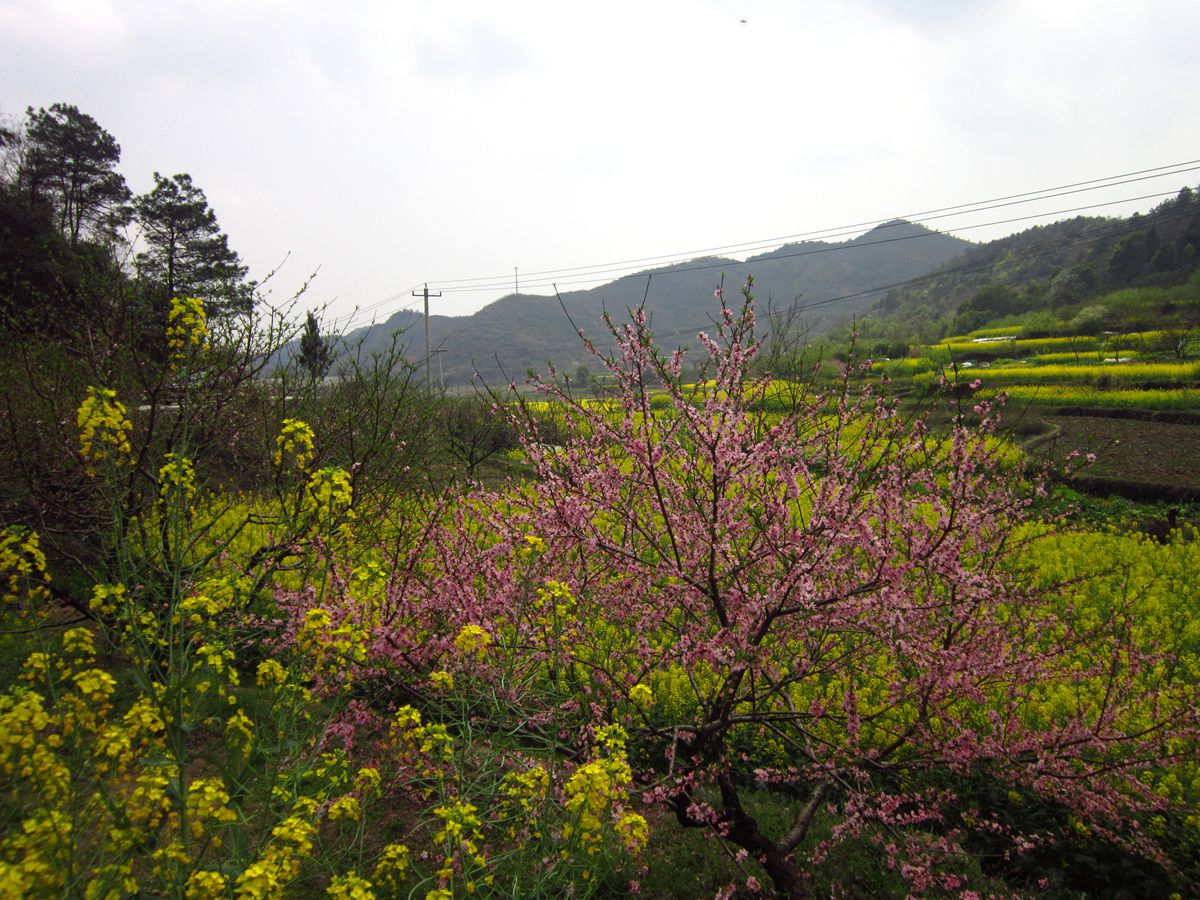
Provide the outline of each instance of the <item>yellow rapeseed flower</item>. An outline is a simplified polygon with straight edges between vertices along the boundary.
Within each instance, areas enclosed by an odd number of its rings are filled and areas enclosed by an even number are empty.
[[[654,695],[652,690],[649,686],[639,683],[630,690],[630,700],[635,704],[643,709],[648,708],[654,704]]]
[[[84,890],[84,900],[117,900],[122,897],[137,896],[139,889],[138,883],[132,872],[132,861],[102,866],[98,868]]]
[[[10,526],[0,531],[0,590],[4,606],[25,606],[36,607],[49,596],[48,589],[50,578],[46,571],[45,553],[40,549],[38,533]]]
[[[225,731],[232,745],[240,748],[243,758],[249,758],[254,742],[254,722],[243,710],[239,709],[227,721]]]
[[[348,873],[343,875],[334,877],[327,888],[327,895],[338,900],[374,900],[376,895],[370,882],[353,873]]]
[[[358,798],[351,795],[346,795],[339,798],[330,805],[327,815],[332,822],[343,818],[358,821],[361,814],[361,806]]]
[[[297,854],[304,855],[311,853],[313,846],[312,839],[316,828],[310,823],[295,816],[290,816],[284,820],[272,830],[272,840],[290,842]]]
[[[473,836],[480,825],[481,821],[476,814],[478,810],[474,805],[460,800],[456,800],[449,805],[436,807],[433,811],[435,816],[443,820],[443,826],[435,837],[435,842],[444,842],[456,841]]]
[[[97,705],[104,705],[112,695],[116,686],[116,682],[112,675],[103,670],[94,668],[77,673],[72,679],[77,691],[91,702]]]
[[[190,830],[194,837],[201,837],[204,833],[206,823],[225,824],[237,821],[237,815],[230,806],[230,796],[220,778],[208,778],[194,780],[188,787],[186,806]]]
[[[219,872],[208,870],[199,870],[194,872],[189,876],[185,890],[185,900],[217,900],[226,896],[228,885],[226,877]]]
[[[193,351],[204,349],[207,332],[207,318],[203,303],[199,298],[173,298],[168,316],[168,325],[166,333],[169,356],[174,366],[185,360]]]
[[[408,869],[410,852],[404,844],[391,844],[384,847],[379,856],[373,875],[375,882],[393,894],[398,894],[403,881]]]
[[[635,813],[626,812],[622,814],[614,826],[614,829],[621,838],[627,849],[634,853],[638,853],[645,847],[648,840],[648,824],[644,817]]]
[[[480,661],[486,656],[487,648],[492,642],[492,636],[480,626],[471,624],[463,627],[454,640],[454,645],[464,654],[474,653]]]
[[[273,659],[268,659],[259,664],[256,677],[257,683],[260,687],[271,688],[283,685],[287,677],[286,671],[278,661]]]
[[[77,410],[77,426],[79,431],[81,454],[90,463],[99,463],[109,460],[125,463],[132,454],[130,435],[133,426],[127,417],[125,406],[117,400],[115,390],[89,386],[87,396]],[[89,465],[86,473],[90,476],[95,476],[95,470]]]
[[[305,506],[309,511],[337,513],[348,510],[352,504],[353,493],[350,475],[346,470],[335,467],[326,467],[313,472],[306,487]]]
[[[161,503],[186,505],[194,498],[196,491],[196,477],[192,461],[186,457],[175,453],[164,454],[164,461],[158,472],[158,482],[159,498]]]
[[[120,584],[110,585],[98,584],[93,587],[89,608],[94,612],[104,616],[114,616],[125,603],[125,587]]]
[[[315,435],[312,428],[302,420],[289,418],[284,420],[279,434],[276,438],[276,449],[274,461],[276,467],[284,467],[285,460],[290,461],[290,466],[301,472],[307,471],[308,466],[312,461],[315,455],[314,445]]]

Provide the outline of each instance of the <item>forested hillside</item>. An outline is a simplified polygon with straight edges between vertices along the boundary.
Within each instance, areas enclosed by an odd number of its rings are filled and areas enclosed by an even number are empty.
[[[906,330],[919,340],[933,340],[952,332],[969,331],[992,319],[1044,308],[1058,310],[1124,287],[1169,285],[1183,282],[1200,263],[1200,199],[1191,188],[1183,188],[1177,197],[1165,201],[1148,213],[1124,219],[1081,217],[1034,228],[974,247],[927,278],[890,293],[869,313],[897,330]]]

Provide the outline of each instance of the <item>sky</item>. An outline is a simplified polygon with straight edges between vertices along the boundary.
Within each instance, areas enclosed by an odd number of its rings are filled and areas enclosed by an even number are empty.
[[[760,251],[801,234],[843,240],[882,220],[1092,180],[1088,191],[931,220],[927,224],[971,240],[990,240],[1088,205],[1092,214],[1124,215],[1156,205],[1155,195],[1200,183],[1200,150],[1199,2],[1187,0],[608,0],[604,3],[474,0],[0,0],[0,116],[65,101],[91,115],[122,144],[121,170],[135,194],[151,189],[153,172],[192,174],[255,279],[277,268],[267,299],[282,305],[316,272],[295,309],[321,309],[328,326],[345,331],[422,301],[411,293],[429,283],[432,313],[465,315],[512,291],[550,293],[549,282],[581,288],[664,261],[729,247],[725,255]],[[1112,177],[1133,172],[1154,176],[1123,185]]]

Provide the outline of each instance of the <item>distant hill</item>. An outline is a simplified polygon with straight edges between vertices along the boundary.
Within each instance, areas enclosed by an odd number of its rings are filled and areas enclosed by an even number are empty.
[[[807,242],[790,244],[743,261],[711,257],[640,272],[592,289],[564,292],[560,299],[576,325],[600,344],[607,335],[601,319],[606,309],[618,320],[644,299],[656,337],[666,345],[693,344],[696,333],[708,327],[720,306],[713,291],[723,279],[727,298],[733,302],[749,274],[755,278],[754,292],[760,304],[789,305],[797,301],[807,310],[803,315],[812,333],[820,333],[873,305],[877,297],[856,295],[933,272],[972,246],[969,242],[901,220],[879,226],[858,237],[841,243]],[[557,298],[514,293],[464,317],[430,316],[431,347],[442,350],[440,362],[446,385],[466,384],[477,370],[490,384],[507,378],[520,382],[528,369],[543,370],[549,361],[570,373],[583,361],[595,369]],[[343,345],[368,355],[389,346],[396,332],[408,358],[419,361],[424,348],[424,324],[421,314],[405,310],[380,323],[345,334]]]

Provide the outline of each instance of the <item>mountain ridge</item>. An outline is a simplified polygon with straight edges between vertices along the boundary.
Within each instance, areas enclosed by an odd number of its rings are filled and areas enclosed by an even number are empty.
[[[764,305],[804,301],[822,305],[804,317],[812,333],[819,333],[866,309],[873,302],[861,293],[932,272],[973,245],[967,241],[902,220],[893,220],[842,242],[806,241],[789,243],[743,260],[712,255],[643,270],[592,288],[562,291],[556,297],[521,293],[502,296],[469,316],[429,316],[430,347],[442,357],[433,363],[435,376],[443,375],[446,385],[467,384],[476,374],[488,381],[521,379],[528,369],[541,369],[551,362],[567,372],[590,360],[578,337],[577,327],[603,347],[609,334],[602,321],[605,310],[619,318],[644,302],[658,339],[669,345],[690,342],[699,331],[708,327],[720,308],[713,291],[723,283],[726,291],[735,291],[753,275],[755,294]],[[403,310],[383,321],[345,334],[340,344],[364,356],[386,349],[396,331],[406,357],[419,364],[424,354],[424,317],[416,311]]]

